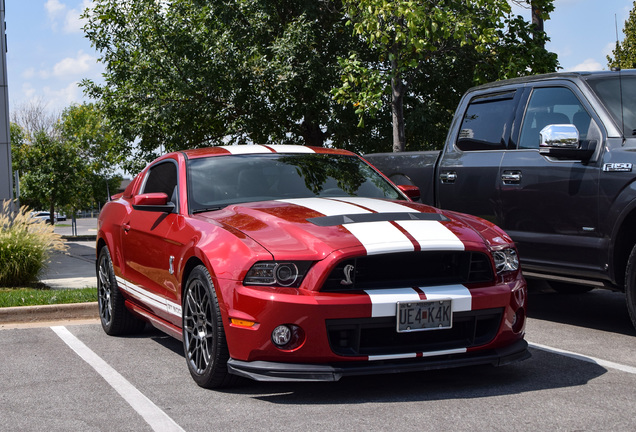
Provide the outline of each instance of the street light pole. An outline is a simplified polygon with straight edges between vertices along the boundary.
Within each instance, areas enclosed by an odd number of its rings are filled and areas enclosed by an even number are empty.
[[[6,57],[7,48],[6,43],[6,35],[5,30],[6,26],[5,17],[5,0],[0,0],[0,201],[9,200],[13,200],[13,179],[11,161],[10,126],[9,119],[8,87]]]

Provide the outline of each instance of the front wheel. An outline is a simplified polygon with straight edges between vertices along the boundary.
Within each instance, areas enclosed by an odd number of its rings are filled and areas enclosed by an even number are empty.
[[[630,254],[628,261],[626,270],[625,289],[626,299],[628,311],[633,325],[636,329],[636,247],[635,245]]]
[[[229,358],[229,353],[225,336],[222,318],[214,286],[209,273],[205,267],[201,265],[195,268],[189,276],[183,296],[184,300],[183,309],[183,321],[182,325],[184,350],[189,370],[195,382],[200,386],[206,388],[221,388],[235,383],[236,377],[228,372],[227,365]]]

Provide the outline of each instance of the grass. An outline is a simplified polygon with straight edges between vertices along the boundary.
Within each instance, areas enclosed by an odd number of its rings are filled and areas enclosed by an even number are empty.
[[[97,302],[97,288],[67,289],[57,289],[53,290],[46,288],[0,288],[0,307],[30,306],[72,303]]]

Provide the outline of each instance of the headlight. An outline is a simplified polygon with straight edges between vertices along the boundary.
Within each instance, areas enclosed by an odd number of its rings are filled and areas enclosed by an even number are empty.
[[[253,265],[247,273],[243,281],[244,285],[258,285],[288,287],[299,287],[307,271],[311,265],[311,262],[307,261],[284,262],[264,261]]]
[[[502,250],[494,251],[493,256],[495,262],[495,266],[497,274],[508,272],[517,271],[519,268],[519,261],[517,253],[515,249],[511,248],[507,248]]]

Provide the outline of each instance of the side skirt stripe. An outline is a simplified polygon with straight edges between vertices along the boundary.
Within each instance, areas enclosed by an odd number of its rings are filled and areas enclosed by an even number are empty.
[[[153,308],[162,310],[171,315],[181,318],[182,314],[182,309],[181,305],[157,295],[139,286],[133,284],[118,276],[115,278],[119,287],[120,288],[141,302]]]

